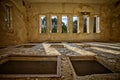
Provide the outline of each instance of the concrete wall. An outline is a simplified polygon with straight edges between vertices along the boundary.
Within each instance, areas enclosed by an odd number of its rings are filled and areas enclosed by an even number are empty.
[[[101,5],[103,4],[85,4],[69,3],[30,3],[27,9],[28,21],[29,26],[27,26],[28,28],[28,39],[30,42],[34,42],[51,41],[55,42],[60,41],[109,41],[110,39],[110,27],[109,23],[110,23],[109,17],[110,9],[106,6]],[[63,15],[67,15],[69,18],[69,23],[71,22],[71,16],[76,15],[80,17],[80,23],[79,25],[80,29],[80,33],[72,33],[71,30],[72,24],[69,24],[69,31],[68,33],[59,33],[61,32],[55,33],[50,33],[50,27],[51,29],[50,23],[50,19],[48,18],[52,15],[57,15],[59,17]],[[90,16],[89,14],[90,20],[90,33],[83,33],[83,25],[82,20],[83,22],[83,16],[82,18],[81,12],[90,12]],[[48,30],[47,28],[48,32],[47,33],[41,34],[39,32],[39,15],[46,15],[48,20],[47,24]],[[93,33],[93,17],[94,15],[98,15],[100,18],[100,28],[101,32],[99,33]],[[62,25],[58,24],[58,28],[62,27],[60,26]],[[60,17],[58,20],[60,19],[61,21]]]
[[[116,2],[110,6],[113,6],[111,7],[112,11],[111,18],[111,33],[110,31],[111,35],[111,40],[114,41],[119,41],[120,43],[120,1],[118,0],[118,2]]]
[[[15,44],[19,44],[27,41],[27,37],[26,24],[25,25],[26,20],[25,18],[26,14],[26,10],[22,3],[22,0],[0,0],[0,46],[11,45]],[[8,29],[5,25],[5,5],[11,6],[10,7],[10,11],[11,13],[10,12],[11,19],[10,17],[11,24],[9,25],[11,25]]]
[[[119,28],[120,22],[120,5],[116,6],[115,5],[116,3],[111,2],[111,4],[107,4],[99,3],[101,4],[95,3],[80,3],[75,2],[77,3],[68,2],[70,3],[64,2],[37,2],[33,3],[25,2],[23,5],[23,1],[27,1],[25,0],[0,0],[0,46],[10,45],[14,44],[18,44],[26,42],[45,42],[43,41],[57,42],[66,41],[71,42],[90,41],[120,41],[120,26]],[[80,13],[82,12],[90,12],[90,16],[89,14],[90,20],[90,28],[89,33],[83,33],[83,15]],[[46,15],[47,19],[47,33],[42,33],[42,35],[39,31],[40,26],[39,21],[39,15]],[[50,16],[52,15],[56,15],[58,18],[58,29],[59,29],[57,33],[50,33],[51,26],[50,21]],[[7,5],[11,6],[11,26],[7,29],[5,25],[5,5]],[[67,15],[69,19],[68,20],[68,26],[69,32],[67,33],[61,33],[61,16],[63,15]],[[72,17],[73,15],[77,15],[79,18],[79,27],[80,33],[72,33]],[[100,33],[93,33],[93,17],[94,15],[98,15],[100,18]],[[28,1],[30,0],[26,0]]]

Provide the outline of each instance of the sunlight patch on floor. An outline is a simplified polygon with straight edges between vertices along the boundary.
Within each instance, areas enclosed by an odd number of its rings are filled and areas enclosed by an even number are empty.
[[[101,46],[105,47],[103,46],[108,47],[115,49],[120,49],[120,47],[113,46],[102,44],[101,44],[93,43],[95,44],[91,43],[86,43],[94,46],[100,46],[103,47]]]
[[[102,48],[95,47],[91,47],[91,49],[95,49],[101,51],[113,54],[120,54],[120,51],[110,50]]]
[[[61,55],[55,48],[51,48],[50,45],[52,44],[43,43],[43,45],[45,49],[47,55]]]
[[[63,43],[65,46],[65,47],[78,53],[81,55],[94,55],[92,56],[97,55],[95,53],[88,51],[87,51],[74,47],[71,46]]]

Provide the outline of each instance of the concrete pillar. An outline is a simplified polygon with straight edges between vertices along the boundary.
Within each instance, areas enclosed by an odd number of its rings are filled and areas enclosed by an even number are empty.
[[[90,16],[89,15],[85,15],[87,16],[87,33],[90,33]]]
[[[60,33],[62,32],[62,20],[60,19],[62,19],[61,15],[57,15],[58,20],[57,23],[57,32]]]
[[[51,28],[50,19],[50,15],[48,13],[46,16],[47,25],[45,26],[47,26],[46,29],[46,33],[51,33]]]
[[[84,28],[83,23],[84,23],[83,19],[83,15],[81,13],[79,16],[79,28],[78,28],[80,33],[83,33],[83,26]]]
[[[68,16],[68,33],[72,33],[73,32],[72,19],[72,15],[70,13]]]
[[[90,15],[89,18],[90,16],[89,21],[90,24],[89,25],[89,33],[93,33],[94,21],[94,15]]]

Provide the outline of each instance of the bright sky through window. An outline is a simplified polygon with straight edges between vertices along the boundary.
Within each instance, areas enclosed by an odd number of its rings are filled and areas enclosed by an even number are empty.
[[[65,24],[65,25],[69,25],[68,24],[67,16],[62,16],[62,22],[66,23]]]

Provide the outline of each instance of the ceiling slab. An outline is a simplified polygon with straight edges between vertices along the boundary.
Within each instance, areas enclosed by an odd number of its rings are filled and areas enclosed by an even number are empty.
[[[33,3],[97,3],[95,4],[99,3],[100,4],[105,3],[110,1],[111,3],[112,0],[27,0],[28,2]],[[114,1],[116,0],[113,0]]]

